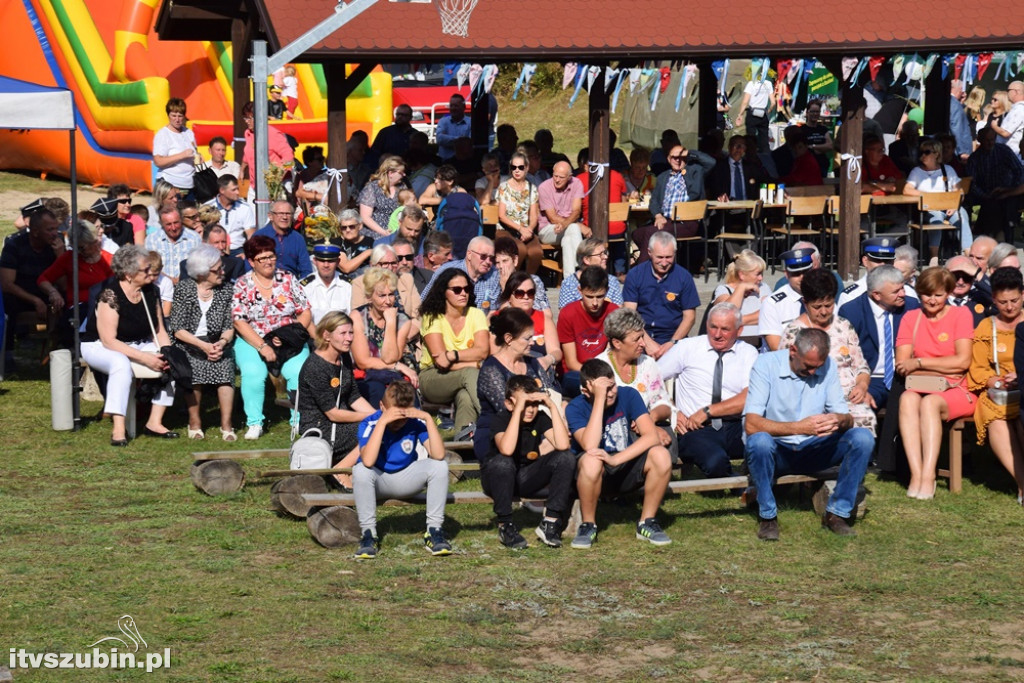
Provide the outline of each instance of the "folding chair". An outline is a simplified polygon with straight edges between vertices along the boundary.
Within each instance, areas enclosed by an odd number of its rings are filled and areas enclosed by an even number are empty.
[[[630,210],[630,204],[626,202],[609,203],[609,209],[608,218],[609,224],[613,222],[626,222],[627,228],[622,235],[615,237],[608,236],[609,248],[610,252],[618,251],[628,270],[628,260],[627,243],[628,225]],[[609,271],[614,264],[614,258],[612,252],[609,255]]]
[[[833,195],[829,199],[829,206],[828,210],[830,221],[825,228],[825,252],[824,257],[826,263],[834,263],[837,259],[837,241],[839,233],[839,216],[841,197]],[[869,215],[873,196],[861,194],[860,198],[859,215],[863,217]],[[858,227],[859,235],[858,244],[868,231]]]
[[[813,237],[821,238],[824,229],[826,208],[829,196],[809,196],[807,197],[790,197],[787,205],[785,222],[782,226],[772,228],[771,232],[784,243],[786,249],[791,248],[795,237],[810,241]],[[797,218],[807,219],[807,227],[795,227]],[[780,252],[777,246],[779,240],[777,238],[773,262],[778,260]],[[815,219],[820,221],[822,229],[811,227]]]
[[[482,234],[493,240],[496,234],[496,230],[499,222],[498,215],[498,205],[486,205],[481,207],[482,223]]]
[[[704,267],[705,283],[709,278],[709,269],[707,265],[707,242],[706,238],[707,230],[706,220],[708,213],[708,201],[704,200],[697,201],[678,202],[673,205],[672,214],[672,221],[697,221],[700,225],[697,235],[690,237],[676,237],[677,244],[683,244],[686,248],[686,263],[690,265],[690,245],[695,242],[704,244],[704,257],[701,262]]]
[[[947,230],[955,230],[957,234],[957,244],[960,244],[960,228],[951,224],[948,216],[944,216],[941,223],[927,223],[927,213],[933,211],[946,212],[951,211],[955,213],[959,210],[963,195],[962,189],[949,192],[923,193],[919,199],[918,209],[920,214],[920,222],[908,225],[911,231],[918,231],[919,252],[923,260],[927,261],[926,250],[926,233]]]
[[[726,253],[728,244],[751,244],[756,253],[759,249],[760,238],[756,231],[756,227],[759,223],[763,209],[763,202],[757,200],[748,215],[746,232],[730,232],[725,229],[724,224],[721,232],[709,241],[717,242],[718,249],[718,275],[719,279],[723,278],[726,266]]]

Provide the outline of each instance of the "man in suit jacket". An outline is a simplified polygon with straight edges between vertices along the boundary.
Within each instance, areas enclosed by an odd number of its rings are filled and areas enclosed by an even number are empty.
[[[870,271],[867,280],[867,293],[848,302],[839,309],[839,315],[848,320],[858,335],[865,360],[872,371],[869,392],[874,400],[876,409],[885,406],[895,377],[894,369],[895,365],[894,355],[895,341],[904,312],[920,307],[918,300],[905,296],[903,274],[893,266],[881,265]],[[889,363],[887,368],[886,349],[886,336],[888,340]],[[891,334],[885,330],[887,325],[891,328]]]
[[[759,200],[760,185],[769,181],[765,170],[746,159],[747,142],[744,136],[735,135],[730,138],[727,158],[718,161],[708,180],[708,195],[721,201],[736,200]]]

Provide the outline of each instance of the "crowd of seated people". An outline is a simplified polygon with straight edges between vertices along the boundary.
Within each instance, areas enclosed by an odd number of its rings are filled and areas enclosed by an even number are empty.
[[[337,234],[315,244],[304,239],[302,217],[324,198],[318,181],[324,160],[311,153],[296,199],[275,201],[266,227],[252,225],[234,175],[221,175],[218,196],[199,207],[182,188],[158,180],[150,229],[135,226],[122,214],[132,195],[123,187],[74,227],[79,248],[80,291],[72,292],[56,216],[43,206],[27,208],[27,230],[5,246],[0,265],[5,298],[46,318],[65,316],[76,302],[86,323],[82,349],[89,366],[108,375],[105,410],[113,419],[111,444],[126,445],[125,413],[133,362],[167,378],[171,368],[167,346],[185,352],[192,388],[183,390],[190,439],[206,439],[200,407],[205,386],[216,386],[222,439],[237,440],[231,419],[237,374],[248,441],[259,439],[268,427],[266,379],[275,377],[292,407],[289,422],[299,433],[315,427],[332,444],[335,466],[355,468],[356,476],[337,475],[341,485],[356,488],[363,539],[360,558],[377,554],[375,519],[362,485],[392,492],[428,486],[428,549],[444,555],[443,502],[437,503],[436,465],[412,472],[407,446],[437,459],[434,420],[418,406],[451,406],[453,439],[472,441],[495,512],[500,543],[518,549],[528,544],[511,519],[510,498],[549,488],[549,499],[536,535],[546,546],[560,546],[573,496],[579,495],[582,519],[572,547],[589,548],[596,543],[600,498],[644,489],[636,537],[659,546],[672,542],[656,518],[673,463],[694,464],[707,478],[732,476],[735,461],[746,458],[753,481],[769,491],[758,499],[758,538],[774,541],[780,535],[770,481],[780,474],[844,466],[822,523],[835,534],[851,535],[852,500],[877,441],[898,432],[903,455],[879,447],[877,461],[888,472],[906,460],[909,497],[933,498],[943,423],[974,416],[979,443],[988,443],[1024,495],[1024,437],[1016,401],[1015,355],[1024,288],[1014,247],[983,235],[947,265],[918,272],[916,251],[889,238],[868,239],[861,245],[866,276],[845,288],[813,244],[799,243],[779,257],[785,275],[775,293],[763,281],[767,261],[750,249],[739,250],[710,301],[701,302],[690,264],[682,263],[676,238],[697,235],[698,226],[673,220],[674,203],[708,197],[725,200],[755,197],[760,182],[772,178],[746,138],[734,135],[717,155],[687,149],[667,130],[660,154],[632,153],[613,200],[650,195],[651,224],[633,232],[641,257],[620,279],[609,265],[609,243],[591,236],[585,218],[584,187],[568,162],[506,128],[469,186],[448,162],[459,159],[458,139],[446,164],[408,149],[408,159],[383,148],[350,207],[339,212]],[[885,156],[880,138],[865,141],[864,191],[922,193],[957,189],[961,176],[943,157],[942,141],[915,140],[917,164],[907,176]],[[454,194],[498,207],[498,238],[477,235],[463,242],[464,257],[453,259],[454,235],[436,229],[422,205],[438,208]],[[788,131],[785,154],[774,155],[791,183],[820,182],[832,135],[810,126]],[[542,244],[560,244],[565,272],[555,310],[537,273]],[[143,431],[152,437],[176,438],[163,423],[176,384],[163,382]],[[991,162],[983,128],[972,169]],[[967,227],[966,210],[929,219]],[[434,171],[418,196],[408,187],[424,168]],[[987,193],[985,206],[1017,195]],[[699,327],[695,312],[708,303]],[[665,167],[655,176],[652,157]]]

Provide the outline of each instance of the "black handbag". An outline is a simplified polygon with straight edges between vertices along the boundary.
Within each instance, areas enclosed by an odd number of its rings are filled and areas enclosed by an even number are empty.
[[[218,176],[212,168],[204,163],[196,166],[193,178],[193,194],[199,202],[206,202],[215,197],[219,193],[218,180]]]

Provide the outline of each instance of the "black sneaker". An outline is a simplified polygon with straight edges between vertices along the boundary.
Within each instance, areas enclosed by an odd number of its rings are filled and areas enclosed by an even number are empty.
[[[514,549],[524,549],[528,547],[527,541],[521,534],[515,524],[511,522],[498,523],[498,532],[501,543],[506,547]]]
[[[358,548],[355,554],[355,558],[360,559],[374,559],[377,555],[379,544],[378,539],[373,534],[371,530],[367,529],[364,532]]]
[[[554,521],[542,520],[541,524],[536,529],[536,534],[539,539],[548,546],[557,548],[562,546],[560,525],[558,521]]]
[[[654,518],[650,518],[638,523],[636,530],[636,539],[645,540],[657,546],[667,545],[672,542],[670,538],[662,529]]]
[[[442,530],[438,528],[429,528],[424,535],[425,546],[433,556],[451,555],[452,549]]]

